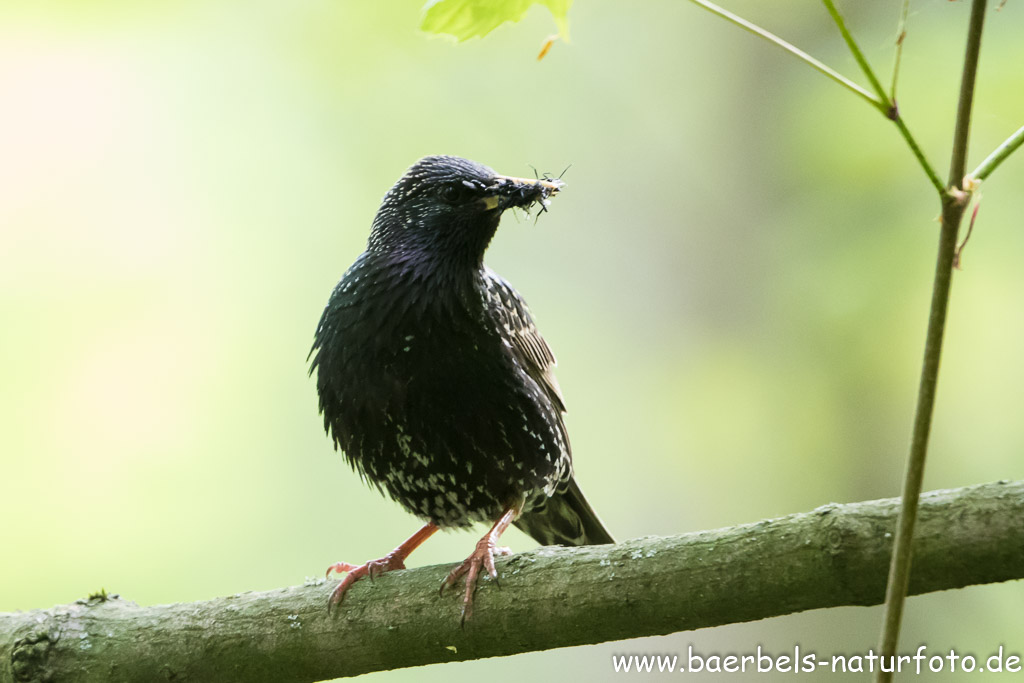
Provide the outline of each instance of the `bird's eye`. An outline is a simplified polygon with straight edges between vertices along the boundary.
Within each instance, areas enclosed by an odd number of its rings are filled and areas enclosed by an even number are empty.
[[[443,186],[440,190],[440,196],[443,201],[451,205],[462,203],[471,197],[473,193],[471,189],[462,183],[451,183]]]

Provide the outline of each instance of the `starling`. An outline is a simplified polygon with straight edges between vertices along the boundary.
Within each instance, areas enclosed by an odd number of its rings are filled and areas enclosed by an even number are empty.
[[[464,578],[463,620],[470,616],[475,585],[481,568],[497,579],[493,555],[509,553],[496,542],[511,522],[543,545],[576,545],[614,543],[574,480],[561,391],[554,375],[555,356],[535,326],[525,302],[511,285],[483,264],[483,256],[505,210],[539,205],[543,211],[562,181],[546,178],[533,180],[501,176],[482,164],[451,156],[429,156],[414,164],[383,198],[365,250],[348,269],[331,294],[316,331],[310,373],[316,372],[319,406],[327,433],[361,477],[425,522],[425,526],[383,558],[359,566],[339,562],[326,571],[349,572],[333,592],[328,607],[338,604],[355,580],[403,567],[406,557],[439,528],[464,528],[480,521],[493,524],[471,555],[445,578],[441,590]]]

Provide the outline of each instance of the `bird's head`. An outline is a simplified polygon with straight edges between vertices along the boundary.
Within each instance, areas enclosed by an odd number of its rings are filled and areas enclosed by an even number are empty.
[[[375,219],[368,249],[401,258],[406,256],[441,263],[478,267],[503,213],[508,208],[528,208],[536,203],[546,208],[548,198],[560,190],[562,182],[556,179],[527,179],[498,175],[490,168],[463,158],[448,156],[430,156],[422,159],[411,167],[385,196]]]

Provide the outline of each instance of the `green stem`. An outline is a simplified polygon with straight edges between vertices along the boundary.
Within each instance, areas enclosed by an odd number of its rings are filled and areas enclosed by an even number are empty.
[[[822,0],[824,4],[832,17],[855,59],[870,82],[880,100],[885,104],[887,109],[893,109],[893,104],[846,26],[842,17],[831,0]]]
[[[895,102],[886,93],[877,77],[847,27],[844,20],[831,0],[822,0],[855,59],[868,79],[877,94],[877,99],[883,103],[882,112],[896,124],[897,128],[936,190],[941,196],[945,194],[945,187],[900,116]]]
[[[887,585],[884,622],[880,649],[883,657],[892,657],[896,654],[903,609],[908,588],[911,562],[911,546],[918,508],[936,392],[940,360],[952,278],[952,270],[958,232],[966,205],[962,191],[971,115],[982,33],[986,0],[973,0],[969,26],[953,142],[949,180],[951,191],[943,196],[942,221],[929,320],[910,453],[908,458],[899,517]],[[887,683],[892,680],[892,666],[889,672],[879,671],[875,680],[879,683]]]
[[[1024,143],[1024,125],[998,147],[973,171],[968,176],[979,181],[983,181],[1014,151]]]
[[[946,187],[943,183],[934,169],[928,161],[923,152],[908,129],[902,117],[897,114],[896,118],[893,120],[899,132],[904,139],[940,197],[944,196],[946,192]]]
[[[896,90],[902,55],[903,45],[906,35],[906,24],[909,11],[910,0],[903,0],[897,31],[896,49],[895,54],[893,72],[889,95],[889,99],[894,102],[896,101]]]
[[[887,113],[889,107],[886,100],[877,98],[863,88],[803,51],[772,33],[706,0],[690,0],[695,4],[774,44],[800,59],[818,71],[864,99],[883,113]]]

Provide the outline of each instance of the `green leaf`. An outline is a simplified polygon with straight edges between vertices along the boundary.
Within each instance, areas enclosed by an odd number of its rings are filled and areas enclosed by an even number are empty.
[[[475,37],[483,37],[505,22],[518,22],[533,4],[546,6],[554,18],[561,38],[568,41],[568,19],[567,14],[573,0],[430,0],[424,7],[420,28],[425,32],[448,35],[460,41]]]

